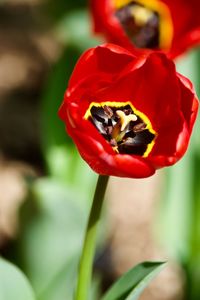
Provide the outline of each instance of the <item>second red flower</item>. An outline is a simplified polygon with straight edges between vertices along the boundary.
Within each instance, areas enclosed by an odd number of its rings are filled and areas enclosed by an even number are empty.
[[[193,46],[200,43],[200,20],[199,16],[200,2],[197,0],[173,0],[175,1],[167,0],[90,0],[92,12],[95,28],[95,32],[104,34],[108,41],[118,44],[130,50],[141,52],[149,50],[161,50],[167,53],[171,59],[183,53],[184,51]]]

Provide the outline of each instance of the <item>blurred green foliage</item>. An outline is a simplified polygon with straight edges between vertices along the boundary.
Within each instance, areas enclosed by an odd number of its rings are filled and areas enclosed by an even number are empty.
[[[46,160],[47,172],[45,178],[35,180],[29,185],[30,196],[22,210],[20,235],[12,247],[17,251],[11,258],[24,272],[33,286],[38,300],[71,300],[76,282],[77,265],[87,216],[96,180],[96,176],[81,159],[72,141],[66,134],[63,124],[56,115],[62,100],[70,75],[77,60],[84,50],[99,43],[91,34],[90,17],[86,9],[87,2],[83,0],[70,1],[62,0],[58,2],[51,0],[47,0],[43,6],[41,12],[47,18],[56,37],[63,45],[62,55],[52,69],[46,82],[41,99],[41,125],[43,154]],[[159,214],[159,221],[160,235],[165,246],[171,255],[181,264],[186,275],[185,300],[199,300],[200,294],[199,280],[200,276],[200,149],[199,129],[200,120],[198,120],[188,153],[180,163],[166,171],[166,185],[162,196]],[[0,276],[1,282],[0,299],[7,300],[21,299],[30,300],[34,299],[33,293],[27,281],[19,271],[0,259]],[[194,82],[200,96],[200,86],[199,82],[200,74],[200,52],[196,50],[181,59],[177,64],[179,71],[190,78]],[[92,300],[99,299],[99,278],[94,280]],[[9,289],[9,283],[19,290],[9,290],[12,295],[1,297],[2,286]],[[15,297],[19,291],[23,290],[23,296]]]
[[[30,186],[30,199],[27,199],[21,218],[21,233],[16,245],[18,256],[15,260],[28,277],[35,291],[38,300],[58,300],[72,299],[76,283],[78,262],[88,213],[95,186],[96,176],[81,159],[71,139],[66,133],[63,123],[58,117],[58,109],[62,102],[69,78],[77,60],[84,50],[97,43],[90,36],[90,27],[86,11],[79,8],[85,5],[85,1],[61,1],[57,3],[53,1],[48,1],[47,6],[43,7],[48,16],[53,17],[53,32],[63,45],[63,50],[59,59],[53,67],[47,79],[41,99],[41,123],[43,156],[46,160],[47,174],[45,178],[34,181]],[[99,279],[95,277],[91,294],[91,300],[95,299],[98,292],[98,285]]]
[[[49,13],[48,14],[52,19],[52,20],[56,21],[62,18],[63,18],[64,15],[71,10],[75,10],[79,9],[84,8],[87,6],[87,0],[78,0],[74,1],[68,0],[61,0],[58,2],[57,2],[53,0],[47,0],[43,8],[45,13]]]
[[[85,1],[62,1],[56,2],[51,0],[46,2],[41,11],[44,16],[49,19],[56,38],[63,44],[62,54],[49,73],[41,98],[41,138],[43,153],[46,163],[46,176],[42,179],[35,179],[29,182],[29,196],[22,209],[20,235],[18,239],[13,243],[13,250],[11,254],[7,254],[25,273],[34,289],[38,300],[58,300],[72,299],[77,277],[77,268],[87,217],[95,187],[96,176],[81,159],[72,141],[66,133],[64,126],[58,117],[58,110],[61,103],[72,71],[77,60],[84,50],[96,43],[90,36],[90,27],[86,11],[80,8],[86,6]],[[99,279],[95,276],[92,290],[90,295],[92,300],[96,298],[98,293]],[[33,300],[27,296],[26,300]],[[23,292],[23,287],[19,286]]]
[[[171,254],[173,258],[181,264],[186,277],[185,290],[185,300],[198,300],[200,296],[200,287],[199,283],[200,273],[200,183],[200,140],[199,138],[200,118],[198,117],[188,151],[183,159],[175,166],[166,170],[166,183],[164,192],[161,201],[161,208],[159,214],[159,222],[161,225],[160,235],[165,247]],[[200,60],[200,51],[197,49],[190,52],[187,56],[183,56],[177,63],[177,67],[178,71],[190,79],[193,83],[199,96],[200,94],[200,82],[199,84],[200,72],[199,66]]]
[[[60,183],[52,178],[49,177],[45,179],[37,180],[32,187],[32,200],[36,206],[36,215],[22,224],[24,229],[19,240],[19,250],[23,249],[23,253],[22,266],[31,282],[36,293],[38,299],[44,300],[63,299],[72,299],[76,277],[76,271],[86,222],[87,212],[89,208],[86,204],[87,197],[75,189],[65,184]],[[27,214],[27,209],[32,210],[32,207],[26,207],[26,216]],[[27,201],[26,206],[31,205]]]

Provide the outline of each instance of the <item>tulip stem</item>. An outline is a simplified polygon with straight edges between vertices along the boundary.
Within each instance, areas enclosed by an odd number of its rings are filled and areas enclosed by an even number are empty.
[[[86,230],[82,253],[80,260],[79,269],[78,280],[76,292],[75,296],[75,300],[88,300],[88,297],[90,288],[92,273],[93,259],[94,259],[97,230],[98,225],[100,218],[105,193],[109,177],[110,176],[102,176],[100,175],[98,179],[91,209]]]

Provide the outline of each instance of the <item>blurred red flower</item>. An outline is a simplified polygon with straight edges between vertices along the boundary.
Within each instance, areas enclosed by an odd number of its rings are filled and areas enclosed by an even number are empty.
[[[68,134],[73,138],[83,159],[99,174],[138,178],[147,177],[155,173],[156,169],[176,163],[184,154],[187,148],[198,109],[198,102],[190,81],[176,72],[174,63],[163,54],[157,52],[136,58],[133,54],[118,46],[107,44],[88,50],[79,60],[72,75],[59,112],[60,117],[65,123]]]
[[[143,51],[147,49],[154,50],[161,50],[166,52],[170,58],[174,58],[181,54],[189,48],[200,43],[200,20],[199,16],[200,4],[199,0],[113,0],[90,0],[95,32],[104,34],[108,41],[122,46],[130,50],[136,50],[139,52]]]

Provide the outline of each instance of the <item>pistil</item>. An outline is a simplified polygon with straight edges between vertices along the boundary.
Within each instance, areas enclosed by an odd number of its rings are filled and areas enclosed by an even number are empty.
[[[121,131],[124,131],[125,129],[131,121],[135,122],[138,119],[136,115],[133,114],[127,115],[122,111],[121,110],[117,110],[116,113],[119,116],[121,124]]]

